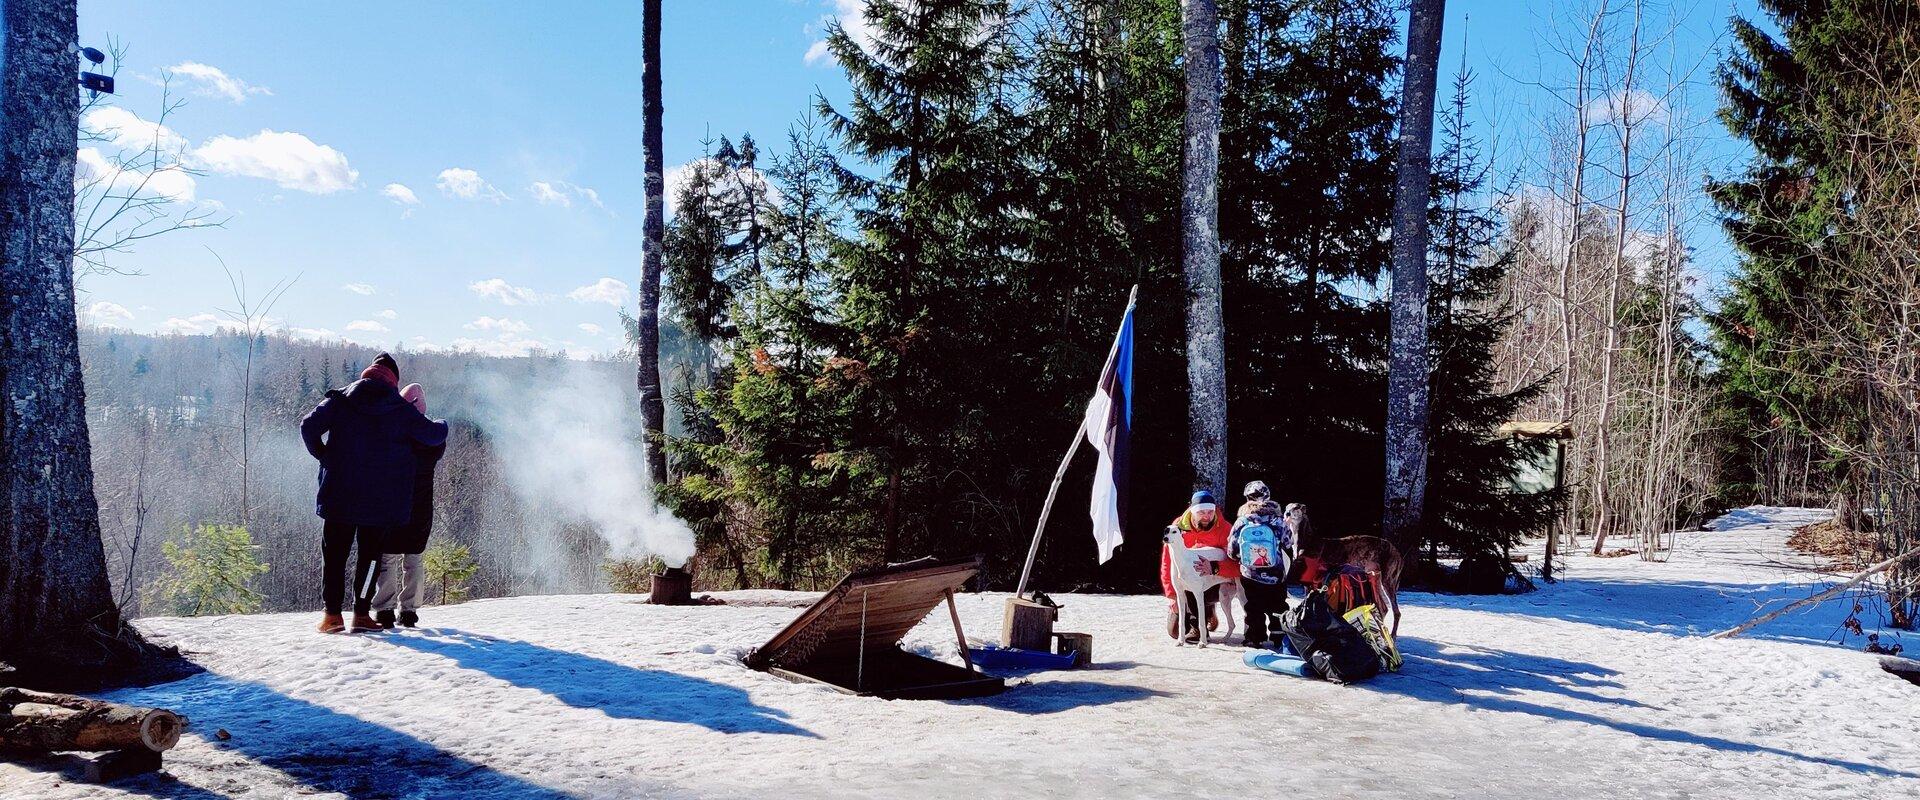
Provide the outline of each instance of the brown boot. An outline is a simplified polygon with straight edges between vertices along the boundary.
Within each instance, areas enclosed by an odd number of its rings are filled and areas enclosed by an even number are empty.
[[[375,632],[385,630],[376,620],[364,612],[355,612],[352,622],[353,633],[365,632]]]
[[[342,615],[337,613],[324,614],[317,628],[320,633],[329,634],[341,633],[345,630],[345,626]]]

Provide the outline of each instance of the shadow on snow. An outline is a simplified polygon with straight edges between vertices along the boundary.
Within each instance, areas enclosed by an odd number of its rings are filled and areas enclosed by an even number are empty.
[[[754,704],[744,689],[668,671],[632,667],[572,652],[547,648],[521,641],[468,634],[444,629],[429,629],[426,635],[399,635],[380,638],[385,643],[445,657],[465,668],[481,672],[517,686],[542,692],[572,707],[599,710],[614,718],[651,720],[699,725],[717,732],[797,735],[818,738],[814,733],[785,722],[786,712]]]
[[[1725,583],[1702,581],[1647,581],[1565,578],[1542,589],[1522,595],[1446,596],[1406,592],[1413,603],[1576,622],[1618,629],[1681,636],[1703,636],[1724,630],[1830,587],[1832,582]],[[1850,598],[1843,596],[1790,613],[1747,634],[1747,638],[1797,642],[1827,642],[1839,631],[1838,625],[1846,614],[1833,611]]]
[[[205,674],[170,684],[111,695],[119,701],[173,709],[189,718],[190,732],[212,748],[278,770],[293,781],[317,791],[338,792],[354,798],[417,797],[513,798],[558,799],[568,795],[468,760],[414,736],[306,701],[295,699],[261,685],[213,674]],[[205,788],[187,784],[167,774],[152,774],[114,783],[113,788],[136,795],[183,800],[220,797],[270,788],[251,783]],[[217,728],[231,732],[231,740],[219,741],[212,735]]]
[[[1882,777],[1920,778],[1919,773],[1841,759],[1819,756],[1650,724],[1611,718],[1598,713],[1561,708],[1518,699],[1522,692],[1547,693],[1604,706],[1659,710],[1633,699],[1598,694],[1593,690],[1624,689],[1615,671],[1587,663],[1474,646],[1459,645],[1402,637],[1397,643],[1407,663],[1405,672],[1386,674],[1356,687],[1443,704],[1462,704],[1485,710],[1526,714],[1605,727],[1652,740],[1701,746],[1732,753],[1766,754]],[[1452,649],[1442,653],[1441,643]]]

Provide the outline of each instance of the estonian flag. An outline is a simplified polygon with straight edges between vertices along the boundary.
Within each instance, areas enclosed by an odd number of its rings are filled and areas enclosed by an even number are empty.
[[[1118,332],[1099,380],[1096,391],[1085,412],[1083,430],[1099,455],[1092,491],[1090,512],[1101,564],[1107,562],[1124,539],[1122,525],[1129,461],[1131,419],[1133,340],[1136,288],[1131,296]]]

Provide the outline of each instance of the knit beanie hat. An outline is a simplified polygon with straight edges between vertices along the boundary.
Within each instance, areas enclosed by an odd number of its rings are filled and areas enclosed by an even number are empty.
[[[1190,502],[1190,508],[1196,510],[1217,510],[1217,503],[1215,498],[1209,490],[1201,490],[1195,492],[1192,496]]]

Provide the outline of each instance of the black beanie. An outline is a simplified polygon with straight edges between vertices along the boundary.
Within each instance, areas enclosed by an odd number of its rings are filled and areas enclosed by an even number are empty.
[[[382,352],[373,360],[373,364],[386,367],[394,374],[397,383],[400,376],[400,370],[396,360],[388,353]]]

